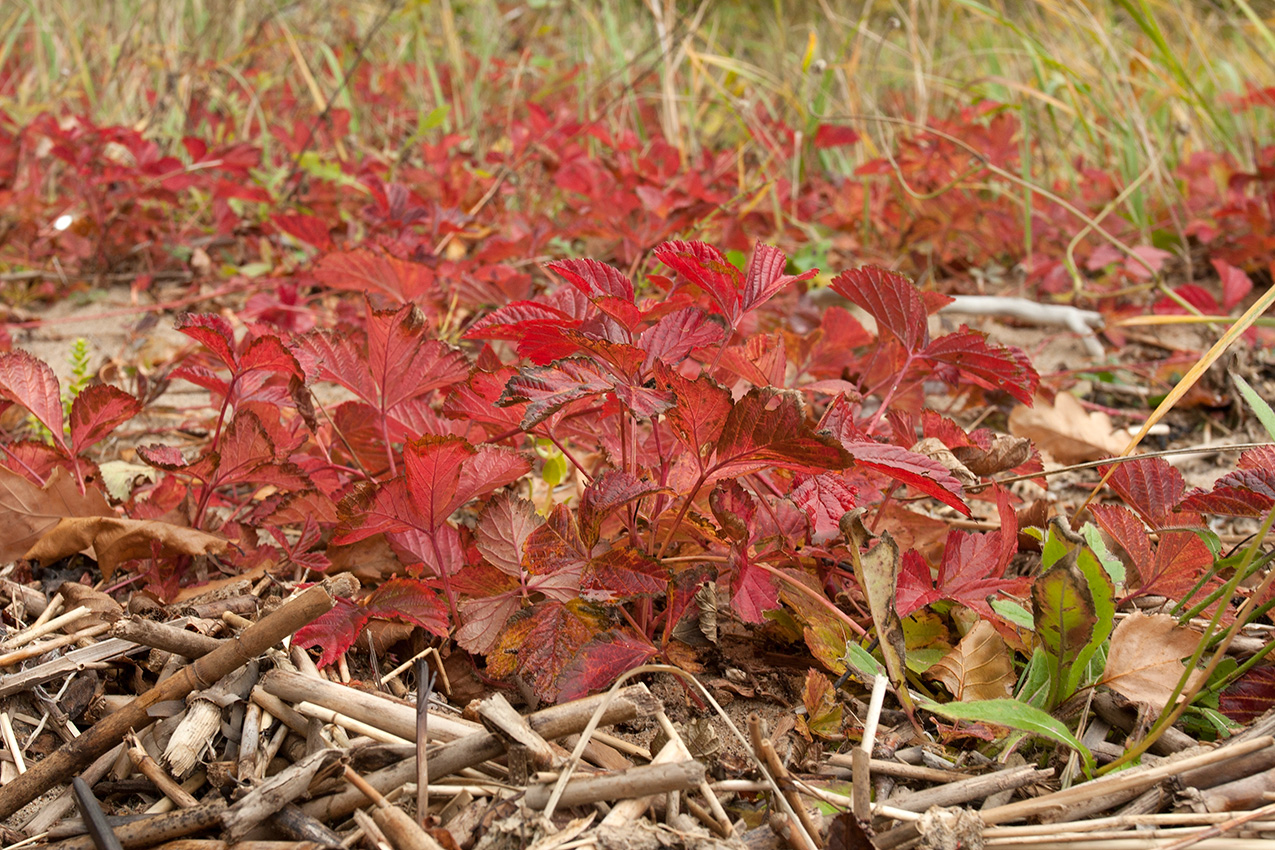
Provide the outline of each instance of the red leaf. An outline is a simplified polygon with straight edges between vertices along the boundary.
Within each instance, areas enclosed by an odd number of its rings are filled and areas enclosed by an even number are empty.
[[[1165,458],[1139,458],[1118,464],[1108,480],[1110,485],[1132,509],[1136,511],[1149,526],[1155,528],[1178,523],[1170,521],[1171,515],[1182,498],[1185,490],[1185,483],[1180,472],[1164,459]],[[1105,475],[1109,467],[1099,467]]]
[[[779,609],[779,594],[771,575],[756,564],[749,553],[736,546],[731,548],[729,565],[731,573],[731,608],[744,622],[757,624],[764,621],[764,612]]]
[[[489,503],[479,520],[475,533],[475,540],[477,548],[490,564],[508,576],[521,577],[524,545],[531,534],[543,522],[532,503],[508,493],[500,493]]]
[[[986,619],[998,621],[1002,619],[990,606],[988,598],[1001,594],[1020,598],[1030,587],[1030,578],[1002,578],[1006,565],[1001,560],[1003,551],[1002,538],[1007,528],[994,532],[976,534],[962,531],[949,531],[942,559],[939,565],[934,595],[928,602],[941,599],[948,599],[959,603],[977,612]],[[1012,536],[1016,537],[1016,529],[1012,529]]]
[[[658,562],[639,550],[625,546],[607,551],[590,559],[582,572],[580,581],[581,595],[590,601],[605,602],[616,602],[642,596],[652,596],[665,593],[669,579],[667,569]]]
[[[832,539],[840,535],[839,524],[842,515],[856,507],[856,489],[839,474],[824,473],[813,476],[797,476],[790,497],[797,506],[807,513],[812,531],[811,542],[818,544]]]
[[[1153,558],[1149,537],[1141,520],[1129,509],[1120,505],[1091,505],[1090,509],[1099,527],[1108,534],[1123,548],[1132,564],[1152,564]]]
[[[469,375],[469,365],[463,354],[438,340],[429,338],[424,315],[410,303],[395,312],[369,310],[367,318],[367,365],[382,396],[382,408],[388,411],[403,401],[464,380]]]
[[[924,349],[923,356],[931,360],[954,367],[963,378],[985,388],[1004,391],[1025,404],[1031,405],[1040,379],[1023,350],[1014,347],[989,344],[984,334],[970,330],[963,324],[960,330],[935,340]]]
[[[258,417],[249,410],[239,410],[223,433],[219,448],[219,458],[215,465],[215,474],[209,480],[214,487],[243,483],[269,484],[285,490],[301,490],[310,487],[311,483],[305,472],[294,464],[276,459],[275,446]]]
[[[468,652],[487,655],[496,644],[505,625],[521,607],[521,588],[517,580],[485,567],[490,573],[484,574],[483,591],[489,595],[465,599],[460,602],[459,609],[462,624],[455,634],[457,643]],[[458,582],[453,580],[453,588],[457,587]]]
[[[1213,565],[1213,556],[1206,544],[1194,533],[1188,531],[1164,532],[1157,546],[1154,562],[1148,569],[1146,561],[1134,562],[1132,566],[1140,581],[1136,588],[1136,595],[1164,596],[1170,599],[1184,601],[1201,576]],[[1218,585],[1216,580],[1207,583],[1200,593],[1205,595]]]
[[[579,600],[568,602],[546,601],[518,612],[510,620],[488,659],[488,674],[498,678],[504,678],[516,673],[522,676],[542,699],[552,701],[558,698],[561,687],[560,676],[577,658],[582,648],[601,633],[609,629],[610,623],[602,609]]]
[[[397,258],[379,249],[360,248],[353,251],[329,253],[320,260],[314,271],[315,278],[334,289],[357,292],[379,292],[400,303],[419,301],[439,301],[442,296],[435,273],[429,267]]]
[[[487,445],[475,448],[461,438],[426,435],[404,447],[407,486],[418,511],[419,527],[429,531],[443,524],[453,512],[472,499],[517,480],[530,470],[530,462],[510,449]]]
[[[235,371],[237,360],[235,353],[234,332],[229,322],[220,314],[202,314],[186,313],[178,317],[175,324],[177,330],[201,343],[210,351],[231,371]]]
[[[294,356],[277,337],[270,335],[260,337],[252,341],[239,359],[237,373],[243,374],[253,371],[263,371],[294,376],[304,379],[305,375]]]
[[[391,549],[403,564],[411,566],[413,574],[421,573],[438,577],[449,577],[458,573],[466,566],[465,555],[457,528],[445,523],[436,529],[426,530],[417,527],[387,533],[386,537]]]
[[[587,485],[581,499],[578,513],[581,537],[590,546],[597,542],[599,530],[604,519],[623,505],[646,496],[668,490],[656,483],[638,478],[622,470],[606,469]]]
[[[84,388],[77,396],[72,404],[70,414],[70,426],[71,444],[76,454],[82,453],[85,449],[101,440],[115,428],[138,414],[142,407],[141,402],[127,393],[112,386],[104,384],[95,384]]]
[[[734,328],[743,312],[740,306],[740,289],[743,283],[743,275],[721,252],[705,243],[696,241],[670,241],[662,244],[653,251],[659,261],[679,272],[708,295]]]
[[[695,350],[719,344],[723,341],[724,329],[706,313],[695,307],[686,307],[663,317],[642,333],[637,345],[647,353],[642,370],[649,371],[657,360],[673,367]]]
[[[813,142],[816,149],[825,149],[851,145],[856,143],[860,137],[857,132],[846,126],[821,123],[817,126]]]
[[[681,443],[699,459],[706,447],[717,442],[727,417],[731,411],[731,397],[729,391],[704,376],[691,381],[661,363],[657,363],[655,370],[657,383],[674,394],[676,405],[666,413],[666,420]]]
[[[1275,665],[1263,665],[1252,668],[1221,692],[1219,699],[1220,709],[1226,716],[1240,724],[1248,725],[1260,717],[1275,705]]]
[[[334,607],[298,631],[293,638],[293,643],[303,647],[321,647],[322,651],[317,664],[320,668],[334,664],[338,657],[352,646],[370,617],[368,610],[344,598],[337,598]]]
[[[600,371],[599,367],[590,359],[574,359],[558,360],[551,366],[534,366],[523,369],[521,373],[510,379],[497,403],[502,406],[520,402],[528,402],[520,426],[525,430],[531,429],[570,402],[604,393],[612,389],[614,382]]]
[[[1275,504],[1275,447],[1263,446],[1242,453],[1237,463],[1237,469],[1217,480],[1211,492],[1195,492],[1183,499],[1177,507],[1182,510],[1236,516],[1263,517]]]
[[[740,304],[741,315],[759,307],[788,285],[797,282],[811,279],[818,273],[818,269],[812,269],[798,275],[784,275],[787,259],[786,255],[776,247],[764,244],[758,241],[755,245],[753,254],[745,278]]]
[[[710,479],[744,474],[770,465],[804,472],[817,472],[848,467],[853,460],[836,440],[825,434],[816,434],[807,421],[801,397],[797,392],[756,386],[732,407],[717,442],[715,460]]]
[[[867,441],[841,442],[853,459],[854,465],[875,470],[920,492],[933,497],[969,516],[971,512],[963,497],[964,493],[961,483],[938,461],[923,455],[892,445]]]
[[[630,303],[634,302],[634,291],[632,282],[618,269],[593,259],[569,259],[547,263],[546,267],[560,275],[591,299],[607,296],[621,299]]]
[[[574,661],[564,668],[559,678],[560,691],[557,696],[558,702],[565,702],[583,697],[589,692],[606,688],[624,673],[647,662],[658,653],[656,648],[642,636],[628,627],[622,627],[599,635],[580,649]]]
[[[909,353],[917,353],[929,344],[928,311],[920,293],[910,281],[899,273],[875,266],[846,271],[831,280],[830,287],[867,312],[877,323],[878,335],[887,331],[898,340]]]
[[[323,220],[316,216],[305,214],[276,214],[271,216],[271,221],[282,231],[296,238],[325,252],[330,251],[335,247],[327,225]]]
[[[537,527],[528,537],[524,545],[522,565],[528,574],[545,580],[552,579],[550,587],[557,596],[568,598],[579,588],[581,574],[591,555],[592,547],[586,545],[580,537],[578,529],[572,516],[565,506],[560,504],[555,507],[545,523]],[[544,582],[535,582],[542,585],[542,591],[545,586]]]
[[[330,381],[345,387],[374,408],[379,408],[379,392],[357,341],[349,336],[326,330],[315,330],[294,338],[293,350],[311,380]]]
[[[507,383],[518,371],[512,367],[503,367],[493,372],[475,369],[466,382],[453,385],[443,405],[443,411],[448,417],[470,421],[488,428],[489,433],[503,433],[519,429],[521,420],[525,414],[525,404],[513,403],[498,407],[497,401],[503,393]]]
[[[71,454],[65,442],[63,427],[64,417],[58,380],[50,366],[27,352],[19,350],[0,354],[0,396],[24,407],[50,432],[54,441],[66,454]]]
[[[757,512],[757,504],[753,496],[734,479],[729,479],[718,483],[710,493],[709,502],[710,508],[720,527],[731,540],[740,545],[746,546],[752,541],[754,534],[754,522]]]
[[[446,607],[435,592],[424,582],[413,578],[395,577],[387,581],[369,595],[363,603],[371,617],[386,619],[402,619],[441,637],[445,637],[448,632],[448,615]]]
[[[896,606],[900,616],[905,617],[940,598],[935,589],[931,569],[921,554],[914,549],[909,549],[903,555],[896,587]]]
[[[1221,279],[1223,299],[1222,307],[1228,313],[1242,301],[1252,289],[1253,285],[1248,275],[1242,270],[1231,265],[1224,260],[1214,258],[1211,263]]]

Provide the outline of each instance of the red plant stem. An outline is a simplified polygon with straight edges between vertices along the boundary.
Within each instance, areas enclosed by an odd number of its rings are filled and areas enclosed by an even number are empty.
[[[662,559],[676,532],[707,477],[708,472],[701,472],[685,501],[675,520],[669,529],[656,557]]]
[[[902,367],[892,377],[883,381],[864,396],[875,394],[886,381],[893,381],[881,403],[864,428],[865,433],[872,434],[879,419],[889,406],[899,389],[904,383],[903,379],[916,357],[910,352]]]
[[[430,544],[435,554],[438,571],[447,599],[452,620],[452,628],[457,630],[460,626],[460,620],[454,591],[451,587],[446,565],[437,541],[436,533],[438,529],[433,529],[429,534]]]
[[[546,429],[546,436],[552,443],[568,460],[585,479],[586,483],[592,480],[592,476],[587,472],[583,466],[565,447],[556,436]]]

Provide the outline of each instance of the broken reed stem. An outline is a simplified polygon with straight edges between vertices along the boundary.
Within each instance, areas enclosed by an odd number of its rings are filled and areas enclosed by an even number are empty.
[[[169,624],[130,617],[116,621],[111,628],[111,636],[192,659],[202,657],[222,645],[223,640]]]
[[[774,780],[778,789],[793,811],[811,845],[817,850],[821,850],[820,830],[814,824],[786,769],[780,761],[771,741],[765,737],[760,716],[754,713],[748,715],[747,724],[751,743],[755,754],[766,766]]]
[[[0,819],[6,818],[53,786],[66,781],[94,759],[121,741],[128,730],[140,730],[156,720],[149,713],[149,708],[163,701],[182,699],[195,690],[207,687],[245,664],[333,607],[336,603],[332,593],[349,596],[353,591],[350,585],[358,580],[343,574],[309,589],[266,616],[245,631],[132,701],[123,709],[100,720],[82,736],[64,745],[8,784],[0,788]],[[325,585],[334,587],[331,594]]]
[[[41,643],[29,644],[22,648],[8,652],[0,656],[0,667],[12,666],[55,649],[95,637],[106,632],[112,627],[108,624],[102,623],[75,633],[66,635]]]
[[[30,643],[45,635],[58,630],[64,626],[75,622],[89,615],[91,611],[85,606],[80,606],[74,609],[38,625],[33,626],[0,643],[0,651],[9,651]]]
[[[125,739],[128,755],[134,766],[179,808],[190,808],[198,805],[199,801],[181,787],[146,751],[135,733],[130,731]]]

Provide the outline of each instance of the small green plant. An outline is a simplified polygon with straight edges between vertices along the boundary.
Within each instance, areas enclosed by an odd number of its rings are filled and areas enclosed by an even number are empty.
[[[68,355],[71,371],[70,379],[61,394],[64,422],[64,436],[70,436],[70,413],[72,405],[77,396],[87,387],[94,377],[90,370],[91,355],[88,341],[81,337],[74,340]],[[36,438],[50,444],[54,443],[51,432],[33,416],[28,416],[28,422]]]

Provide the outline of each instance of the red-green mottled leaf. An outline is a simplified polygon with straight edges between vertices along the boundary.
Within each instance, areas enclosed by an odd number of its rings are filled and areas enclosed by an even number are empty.
[[[64,416],[60,395],[59,383],[50,366],[27,352],[19,350],[0,354],[0,397],[20,405],[25,408],[50,432],[55,443],[66,453],[71,453],[64,440],[63,429]]]
[[[395,577],[385,582],[363,601],[369,616],[384,619],[402,619],[441,637],[448,633],[448,616],[446,607],[433,589],[425,582],[413,578]]]
[[[580,600],[568,602],[547,601],[515,613],[488,657],[488,674],[501,679],[517,673],[531,685],[538,696],[549,701],[557,700],[561,687],[560,678],[565,670],[575,662],[582,648],[601,633],[609,630],[611,624],[603,609]]]
[[[1263,665],[1252,668],[1221,692],[1219,699],[1221,711],[1232,720],[1247,726],[1275,706],[1275,665]]]
[[[558,702],[565,702],[583,697],[591,691],[600,690],[608,686],[624,673],[647,662],[656,655],[657,649],[640,634],[628,627],[621,627],[599,635],[582,647],[573,661],[566,666],[559,677]]]
[[[187,313],[178,317],[175,324],[177,330],[204,345],[231,371],[235,370],[237,362],[235,353],[234,332],[229,322],[220,314],[199,314]]]
[[[1025,404],[1030,405],[1034,398],[1039,377],[1023,350],[1013,347],[990,344],[985,335],[962,326],[960,330],[936,339],[925,348],[923,355],[927,359],[954,367],[961,377],[985,388],[1004,391]]]
[[[70,417],[71,445],[76,455],[101,440],[115,428],[140,413],[142,406],[140,401],[121,390],[107,384],[94,384],[83,389],[77,396],[71,406]]]
[[[887,332],[899,341],[908,352],[917,353],[930,344],[928,317],[929,311],[920,293],[910,281],[899,273],[875,266],[845,271],[830,282],[831,288],[864,310],[876,321],[879,335]]]
[[[718,438],[711,479],[741,475],[770,465],[799,471],[814,472],[846,468],[853,460],[837,441],[828,435],[816,433],[806,420],[804,407],[799,393],[756,386],[733,406]]]

